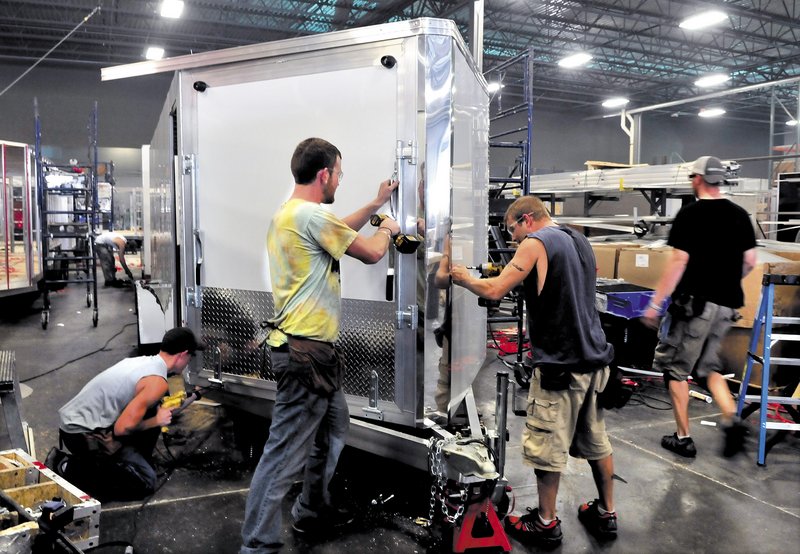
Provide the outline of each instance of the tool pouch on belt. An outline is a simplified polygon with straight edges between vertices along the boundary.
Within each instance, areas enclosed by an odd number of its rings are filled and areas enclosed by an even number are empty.
[[[289,354],[289,368],[292,374],[309,390],[320,396],[329,396],[341,388],[341,360],[333,344],[300,337],[288,336]]]
[[[687,321],[702,314],[705,308],[706,300],[689,294],[681,294],[673,296],[668,311],[675,320],[680,320]]]
[[[554,391],[568,390],[571,379],[571,375],[570,371],[562,366],[554,365],[539,365],[541,379],[540,383],[543,390]]]

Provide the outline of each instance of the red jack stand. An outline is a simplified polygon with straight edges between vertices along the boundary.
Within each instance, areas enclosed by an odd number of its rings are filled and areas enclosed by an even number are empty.
[[[493,547],[500,547],[505,552],[510,552],[512,547],[497,515],[494,506],[488,497],[483,502],[471,504],[467,509],[461,526],[454,529],[454,540],[453,553],[462,553],[469,549]],[[485,515],[492,531],[491,536],[477,538],[473,536],[473,529],[476,519],[481,514]]]

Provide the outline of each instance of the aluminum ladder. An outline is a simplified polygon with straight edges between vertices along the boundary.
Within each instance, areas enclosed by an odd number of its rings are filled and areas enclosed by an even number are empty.
[[[800,399],[796,396],[769,396],[770,373],[771,367],[775,365],[800,366],[800,358],[771,357],[771,348],[780,341],[800,341],[800,334],[773,333],[772,324],[800,324],[800,317],[777,317],[773,315],[775,286],[800,286],[800,275],[787,275],[765,274],[762,280],[762,290],[759,310],[754,322],[753,331],[748,351],[746,370],[740,386],[737,405],[737,415],[741,417],[747,401],[757,402],[750,407],[760,411],[758,465],[765,466],[766,450],[766,429],[791,430],[800,430],[800,424],[795,411],[791,410],[796,423],[772,422],[767,421],[768,404],[795,405],[800,404]],[[762,364],[761,394],[746,395],[754,363]],[[756,353],[758,343],[763,337],[763,345],[761,355]]]

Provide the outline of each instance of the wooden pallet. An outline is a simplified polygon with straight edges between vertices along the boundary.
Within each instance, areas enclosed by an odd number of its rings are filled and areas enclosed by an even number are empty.
[[[14,450],[0,451],[0,486],[5,494],[22,507],[30,510],[34,515],[40,512],[40,505],[56,497],[61,498],[69,507],[74,509],[72,520],[63,530],[65,537],[78,548],[87,549],[99,545],[99,528],[101,505],[99,501],[91,497],[46,467],[42,462],[35,460],[22,450]],[[11,550],[11,544],[16,547],[30,537],[31,544],[39,530],[37,525],[26,522],[13,525],[13,516],[8,516],[6,524],[11,526],[0,531],[0,552],[24,552],[25,550]],[[0,517],[0,526],[4,521]]]

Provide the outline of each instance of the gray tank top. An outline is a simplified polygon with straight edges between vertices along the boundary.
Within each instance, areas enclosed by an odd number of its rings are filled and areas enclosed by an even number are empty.
[[[607,341],[595,305],[596,271],[594,255],[587,238],[567,226],[549,226],[529,235],[542,242],[546,251],[548,268],[542,293],[537,292],[538,273],[535,266],[524,281],[528,320],[528,328],[534,365],[557,365],[572,372],[590,372],[605,367],[613,360],[613,347]]]
[[[127,405],[134,397],[137,384],[144,376],[160,376],[166,380],[168,368],[163,359],[157,355],[131,358],[127,358],[102,372],[89,381],[77,395],[59,410],[60,428],[64,431],[72,433],[90,432],[96,429],[105,429],[111,427]]]

